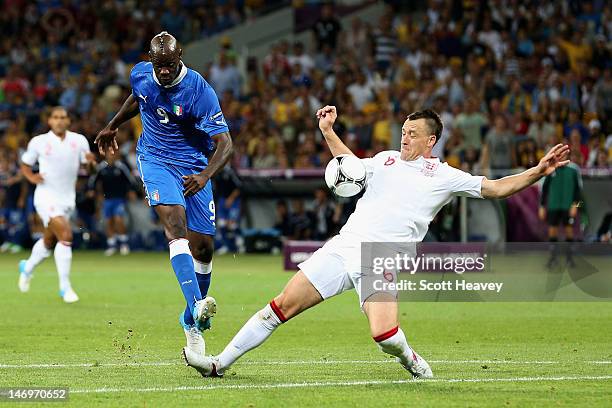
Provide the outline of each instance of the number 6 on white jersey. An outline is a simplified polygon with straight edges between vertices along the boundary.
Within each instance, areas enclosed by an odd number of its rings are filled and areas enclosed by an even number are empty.
[[[163,119],[160,119],[160,123],[161,123],[165,124],[169,122],[168,114],[161,108],[157,108],[157,114],[163,117]]]

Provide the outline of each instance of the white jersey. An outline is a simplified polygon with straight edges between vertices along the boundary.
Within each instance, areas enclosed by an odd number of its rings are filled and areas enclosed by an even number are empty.
[[[421,157],[413,161],[400,160],[400,151],[384,151],[371,158],[362,160],[366,167],[367,179],[366,192],[357,203],[356,208],[340,232],[340,236],[360,242],[420,242],[426,234],[429,224],[440,209],[456,195],[481,198],[482,176],[474,176],[440,162],[438,158],[428,159]]]
[[[21,159],[24,164],[32,166],[38,161],[39,165],[39,172],[45,181],[36,186],[34,197],[34,202],[50,201],[55,204],[75,207],[75,186],[80,164],[86,163],[86,154],[90,152],[89,143],[83,135],[66,130],[66,136],[63,140],[51,131],[47,132],[31,139]]]

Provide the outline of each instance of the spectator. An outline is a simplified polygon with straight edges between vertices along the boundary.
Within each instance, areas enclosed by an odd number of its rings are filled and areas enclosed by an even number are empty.
[[[611,68],[611,64],[612,58],[610,50],[607,44],[606,36],[602,34],[598,34],[595,39],[595,43],[592,54],[591,63],[597,68],[602,71],[607,68]]]
[[[305,84],[299,87],[299,92],[296,99],[294,101],[295,106],[300,112],[304,113],[309,117],[313,117],[317,110],[322,106],[322,102],[317,99],[311,92],[310,87]]]
[[[608,67],[603,72],[603,77],[599,80],[595,86],[597,117],[601,119],[603,132],[612,133],[612,68]]]
[[[492,50],[495,54],[497,61],[501,61],[503,53],[504,46],[501,35],[499,31],[494,29],[491,17],[489,15],[485,17],[482,30],[477,34],[478,41],[484,44]]]
[[[305,210],[304,201],[295,199],[292,203],[293,210],[290,216],[290,220],[289,222],[291,230],[290,238],[296,240],[305,240],[312,239],[312,216]]]
[[[87,86],[86,78],[82,76],[78,79],[77,83],[65,90],[60,97],[59,102],[62,106],[66,107],[70,112],[75,112],[81,115],[83,115],[89,112],[93,103],[93,96]]]
[[[581,63],[586,63],[590,61],[592,50],[590,45],[585,40],[578,30],[574,30],[569,36],[570,40],[564,39],[562,37],[558,38],[557,43],[563,52],[568,56],[571,70],[577,73],[582,73]]]
[[[555,133],[555,129],[554,125],[549,122],[545,120],[545,116],[543,112],[538,112],[535,116],[534,121],[530,125],[527,134],[530,138],[536,142],[536,145],[541,147],[545,145]]]
[[[601,148],[597,150],[597,156],[596,160],[595,165],[594,167],[602,169],[607,169],[611,167],[611,163],[610,163],[608,150],[604,149],[605,148]]]
[[[377,119],[374,124],[373,128],[372,137],[373,142],[377,142],[383,144],[385,147],[385,149],[389,149],[391,145],[391,138],[392,114],[390,110],[386,107],[382,107],[377,113]]]
[[[268,169],[276,167],[278,163],[275,155],[269,151],[268,143],[259,143],[256,148],[256,152],[251,164],[254,169]]]
[[[373,101],[375,96],[374,91],[372,84],[367,81],[365,76],[361,70],[357,70],[355,74],[356,79],[354,83],[350,84],[347,89],[347,93],[348,92],[352,99],[353,104],[357,110],[361,111],[366,103],[369,103]]]
[[[285,238],[291,236],[292,234],[291,215],[286,201],[282,200],[278,200],[276,203],[276,220],[274,226],[275,229],[279,231],[280,235]]]
[[[462,133],[464,140],[464,145],[473,147],[478,151],[480,150],[482,142],[482,131],[484,127],[488,125],[488,121],[485,115],[483,115],[478,108],[479,101],[474,97],[470,97],[464,104],[464,111],[458,115],[455,121],[455,125]]]
[[[333,51],[336,49],[339,34],[342,28],[339,20],[334,15],[333,4],[324,4],[321,8],[321,14],[313,26],[313,33],[318,52],[322,50],[324,45],[329,45]]]
[[[397,51],[397,39],[395,34],[392,30],[391,20],[391,16],[386,14],[381,17],[380,21],[379,28],[374,30],[372,40],[374,57],[377,65],[377,69],[381,71],[386,71],[390,68],[392,60]]]
[[[277,44],[272,46],[269,54],[264,57],[263,66],[264,77],[269,84],[278,85],[282,77],[283,77],[291,72],[289,61],[286,55],[283,53],[281,44]]]
[[[532,104],[530,95],[525,92],[522,88],[520,81],[516,79],[512,81],[509,94],[506,94],[502,102],[502,108],[509,113],[513,115],[518,112],[522,113],[531,112],[531,106]]]
[[[325,73],[329,73],[333,71],[334,62],[336,57],[334,50],[330,44],[326,43],[322,45],[319,53],[315,57],[315,66],[318,71]]]
[[[304,45],[301,41],[296,41],[293,46],[293,54],[287,57],[289,65],[294,66],[295,64],[299,64],[302,74],[309,75],[314,67],[314,62],[313,58],[309,55],[304,53]]]
[[[314,239],[323,241],[327,239],[332,235],[335,226],[333,221],[334,213],[334,205],[330,202],[328,192],[327,190],[319,188],[315,192],[314,222],[313,235]]]
[[[160,20],[160,24],[162,29],[171,33],[176,37],[178,41],[183,41],[183,31],[185,27],[186,23],[186,18],[181,10],[179,10],[179,6],[178,1],[174,0],[168,3],[170,3],[167,10],[162,15]]]
[[[351,27],[342,33],[342,42],[344,50],[353,50],[358,59],[364,58],[368,52],[368,27],[360,18],[356,17],[351,20]]]
[[[516,163],[514,136],[508,128],[505,116],[500,115],[495,118],[494,125],[486,134],[482,152],[481,167],[484,169],[490,169],[492,178],[499,178],[504,176],[511,168],[515,167]]]
[[[587,144],[583,143],[580,132],[577,128],[572,129],[568,139],[568,143],[571,150],[580,154],[581,158],[577,163],[581,165],[587,162],[589,154],[589,150],[588,149]]]
[[[439,113],[441,119],[444,126],[443,127],[441,136],[432,149],[432,155],[439,158],[443,162],[445,158],[446,145],[450,136],[451,130],[454,125],[455,118],[453,113],[448,110],[447,98],[443,95],[437,97],[434,103],[434,110]]]
[[[570,139],[572,131],[576,130],[580,138],[580,144],[586,144],[589,138],[589,131],[583,123],[581,122],[579,114],[577,111],[570,111],[569,116],[567,123],[564,127],[563,132],[564,137]]]
[[[240,98],[241,87],[242,81],[240,73],[234,63],[234,60],[232,56],[228,56],[226,51],[222,50],[219,55],[218,62],[212,65],[209,76],[210,83],[218,94],[222,94],[228,91],[236,98]]]
[[[487,70],[484,75],[483,82],[483,97],[486,104],[488,108],[492,100],[501,100],[504,98],[505,92],[504,88],[496,81],[495,76],[493,71]]]

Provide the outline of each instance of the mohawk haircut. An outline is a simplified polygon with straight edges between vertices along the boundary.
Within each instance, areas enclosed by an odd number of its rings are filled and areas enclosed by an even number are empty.
[[[162,31],[153,37],[150,44],[150,53],[160,53],[164,54],[174,52],[179,46],[177,41],[174,36],[173,36],[166,31]]]
[[[431,109],[425,109],[425,110],[413,112],[406,118],[411,121],[413,120],[424,119],[429,129],[430,133],[436,135],[436,143],[440,139],[443,128],[443,124],[441,119],[438,113]]]

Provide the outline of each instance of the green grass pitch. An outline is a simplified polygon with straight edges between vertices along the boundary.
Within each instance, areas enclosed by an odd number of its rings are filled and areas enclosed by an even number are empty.
[[[57,294],[57,278],[52,258],[37,268],[30,293],[21,295],[17,288],[17,255],[0,254],[0,387],[70,387],[69,406],[166,407],[174,406],[247,407],[292,406],[435,406],[612,406],[612,303],[401,303],[401,324],[412,346],[430,362],[436,379],[432,381],[412,381],[404,370],[380,353],[370,337],[364,315],[359,311],[356,293],[347,293],[328,301],[280,327],[269,341],[237,362],[223,379],[206,379],[184,365],[179,355],[185,339],[176,319],[184,304],[166,253],[149,253],[107,258],[96,252],[75,252],[73,268],[73,284],[82,301],[74,305],[63,304]],[[215,259],[211,292],[220,306],[211,331],[206,332],[207,353],[219,353],[244,322],[282,289],[291,274],[282,271],[279,256],[220,256]]]

